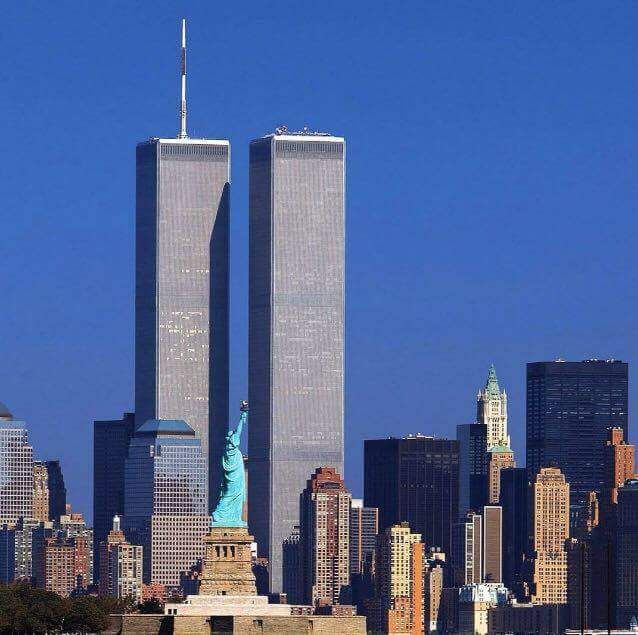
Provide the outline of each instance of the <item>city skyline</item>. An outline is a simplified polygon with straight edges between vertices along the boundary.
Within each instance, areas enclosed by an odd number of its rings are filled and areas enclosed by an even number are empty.
[[[509,428],[519,465],[523,456],[524,366],[526,361],[614,356],[632,362],[637,353],[623,316],[632,314],[633,296],[622,293],[615,272],[634,269],[631,253],[614,232],[620,222],[630,225],[635,189],[623,181],[625,149],[635,131],[625,100],[632,87],[620,87],[631,43],[617,12],[607,16],[608,34],[598,32],[593,5],[579,17],[575,33],[597,35],[616,64],[614,74],[603,73],[593,52],[576,61],[566,48],[558,47],[558,67],[549,69],[545,49],[522,15],[504,14],[494,30],[512,35],[511,47],[528,46],[531,78],[544,69],[555,83],[567,69],[575,71],[569,97],[560,89],[556,101],[545,102],[536,83],[524,90],[513,75],[517,57],[497,56],[483,36],[487,15],[475,12],[476,24],[459,14],[431,7],[424,13],[411,4],[396,26],[419,25],[419,37],[408,28],[401,39],[390,29],[387,53],[373,57],[381,74],[396,69],[398,60],[413,58],[424,63],[418,81],[399,72],[395,89],[415,95],[413,107],[383,95],[379,108],[364,109],[347,82],[367,100],[380,92],[364,88],[370,73],[332,72],[347,51],[360,63],[383,21],[372,14],[361,21],[360,51],[336,46],[324,63],[311,54],[316,73],[304,97],[304,66],[289,54],[326,36],[318,27],[301,26],[301,32],[272,50],[274,68],[279,64],[296,80],[275,87],[258,76],[264,67],[249,60],[255,49],[237,47],[259,32],[239,33],[233,20],[219,22],[223,65],[211,65],[220,48],[210,46],[205,36],[211,14],[195,8],[189,18],[191,37],[189,119],[195,135],[231,138],[235,194],[231,224],[231,329],[231,407],[246,395],[247,141],[286,121],[293,130],[307,124],[346,136],[349,148],[346,386],[346,479],[354,495],[362,494],[362,443],[364,435],[381,439],[391,427],[400,436],[411,431],[453,437],[456,424],[472,422],[474,412],[465,395],[477,387],[491,361],[508,392]],[[11,363],[1,377],[7,394],[0,395],[18,419],[25,419],[39,459],[60,458],[72,499],[90,518],[90,465],[75,458],[89,453],[92,419],[117,417],[132,409],[132,226],[132,145],[148,136],[177,134],[179,13],[161,11],[147,47],[138,44],[140,16],[132,9],[128,25],[99,14],[103,26],[80,34],[72,50],[68,33],[89,16],[82,11],[62,25],[55,38],[41,32],[45,21],[28,21],[33,36],[13,48],[26,72],[51,88],[46,119],[40,116],[44,94],[8,79],[25,125],[19,127],[42,158],[29,165],[22,153],[6,168],[18,187],[7,192],[7,208],[16,210],[7,228],[7,284],[2,286],[9,306],[24,307],[24,320],[5,313],[3,354]],[[73,127],[60,125],[69,103],[55,88],[72,58],[80,99]],[[580,139],[590,151],[598,148],[586,125],[603,104],[605,116],[597,121],[606,140],[607,156],[584,164],[574,146]],[[488,266],[470,244],[487,221],[499,246]],[[103,69],[103,88],[90,79],[115,30],[122,36],[122,48]],[[586,65],[601,93],[617,90],[612,106],[591,98],[578,78]],[[86,138],[105,137],[103,150],[88,162],[77,160]],[[400,409],[422,391],[431,411],[406,418]],[[256,105],[233,76],[239,63],[262,97]],[[581,41],[554,21],[546,35],[553,44],[564,38],[580,51]],[[389,158],[373,152],[379,139],[402,139],[399,154]],[[19,7],[5,10],[15,28],[7,43],[24,32],[27,23]],[[615,213],[611,226],[592,228],[604,201],[610,201]],[[580,311],[587,290],[604,282],[600,305]],[[455,61],[449,80],[436,69],[454,42]],[[576,272],[568,266],[593,240],[598,249]],[[480,59],[497,63],[477,84],[474,45]],[[494,295],[488,312],[481,307],[487,266]],[[550,273],[558,267],[571,288],[567,299]],[[353,28],[354,14],[342,9],[338,30]],[[503,77],[508,79],[504,106],[494,105]],[[529,230],[546,226],[551,217],[555,223],[545,239]],[[500,147],[514,136],[518,161]],[[603,312],[612,297],[621,299],[622,311]],[[539,264],[533,253],[550,253],[548,264]],[[430,37],[444,27],[449,43]],[[73,308],[90,296],[93,310]],[[503,342],[496,352],[492,337],[496,330]],[[70,177],[75,180],[73,198],[66,192]],[[576,246],[564,251],[557,236]],[[35,73],[45,60],[50,73]],[[557,125],[570,114],[570,129]],[[521,117],[503,117],[503,107]],[[576,209],[584,222],[572,225]],[[555,144],[547,137],[559,127]],[[284,28],[292,18],[278,16]],[[472,127],[478,103],[479,125]],[[383,390],[371,389],[383,377]],[[568,195],[560,183],[570,183]]]
[[[498,634],[638,627],[638,476],[632,430],[632,374],[638,343],[631,335],[638,306],[631,275],[638,267],[633,241],[638,190],[632,161],[638,142],[629,60],[638,50],[626,13],[587,5],[575,16],[562,6],[491,10],[408,1],[400,16],[329,6],[274,18],[246,10],[197,6],[184,19],[173,6],[129,7],[115,47],[97,13],[53,14],[44,35],[37,19],[28,37],[41,59],[15,41],[18,68],[39,69],[38,81],[6,82],[19,104],[20,144],[9,133],[4,262],[0,387],[0,585],[3,630],[105,630],[107,623],[124,631],[149,630],[260,630],[350,632]],[[69,17],[77,53],[71,58],[55,19]],[[58,105],[76,95],[74,107],[60,136]],[[13,6],[4,15],[20,34],[26,21]],[[242,418],[232,431],[238,399]]]

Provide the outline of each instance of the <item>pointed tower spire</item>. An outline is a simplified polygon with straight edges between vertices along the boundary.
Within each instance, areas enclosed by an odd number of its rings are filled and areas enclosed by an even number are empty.
[[[500,395],[500,390],[498,380],[496,373],[494,364],[491,364],[488,372],[488,376],[485,388],[488,393],[495,395]]]
[[[186,127],[186,45],[186,20],[183,18],[182,23],[181,59],[181,93],[180,116],[180,132],[178,138],[183,139],[188,138]]]

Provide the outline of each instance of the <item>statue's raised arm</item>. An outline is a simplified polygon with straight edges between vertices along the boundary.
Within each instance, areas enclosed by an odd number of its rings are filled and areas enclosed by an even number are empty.
[[[241,435],[248,416],[248,405],[247,401],[242,401],[240,407],[241,413],[239,422],[235,431],[229,431],[226,437],[226,444],[222,459],[223,477],[219,501],[212,515],[211,526],[238,527],[246,527],[246,522],[242,520],[242,513],[245,496],[245,481],[243,456],[240,449]]]
[[[234,433],[235,438],[237,439],[237,443],[239,444],[244,424],[246,422],[248,414],[248,405],[247,401],[242,401],[240,407],[241,413],[239,422],[237,427]]]

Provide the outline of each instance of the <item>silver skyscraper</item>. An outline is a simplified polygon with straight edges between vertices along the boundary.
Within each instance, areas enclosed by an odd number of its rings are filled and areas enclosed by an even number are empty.
[[[180,109],[180,132],[178,138],[154,138],[137,146],[136,163],[136,366],[135,371],[136,429],[150,419],[174,419],[187,421],[201,440],[202,450],[213,466],[217,464],[226,432],[228,407],[229,213],[230,147],[228,140],[191,139],[186,136],[185,67],[185,31],[182,35],[182,99]],[[218,470],[210,470],[211,499],[216,499]]]
[[[258,543],[259,553],[270,560],[271,592],[282,590],[282,545],[299,523],[299,497],[316,468],[330,465],[343,474],[344,266],[344,231],[345,201],[344,170],[345,142],[343,138],[305,132],[297,134],[282,130],[250,143],[249,401],[251,410],[249,429],[249,526]]]

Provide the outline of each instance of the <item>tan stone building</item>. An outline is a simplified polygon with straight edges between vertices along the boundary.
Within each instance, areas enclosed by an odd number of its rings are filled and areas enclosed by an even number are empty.
[[[302,584],[305,601],[313,605],[320,603],[335,604],[342,603],[350,585],[349,552],[349,537],[351,494],[347,490],[340,474],[333,467],[320,467],[311,477],[301,497],[300,532],[303,578]]]
[[[137,602],[141,601],[143,561],[143,547],[136,545],[131,545],[126,539],[124,534],[121,530],[119,517],[115,516],[113,520],[113,528],[109,533],[105,541],[100,544],[100,557],[99,590],[101,595],[107,595],[120,598],[133,597]]]
[[[421,633],[423,625],[423,545],[420,534],[412,533],[407,523],[402,523],[388,528],[378,536],[376,570],[376,594],[373,619],[374,626],[383,632],[388,632],[391,625],[401,623],[408,629],[400,632]],[[409,617],[405,618],[407,609]]]
[[[567,557],[565,542],[569,537],[569,502],[570,488],[559,468],[546,467],[540,470],[533,485],[532,518],[534,563],[532,601],[541,604],[563,604],[567,602]]]
[[[39,539],[34,540],[33,549],[34,554],[33,567],[33,573],[37,587],[54,592],[63,597],[69,596],[73,590],[87,587],[89,580],[89,547],[86,539],[81,537],[65,538],[42,535]]]
[[[488,451],[488,500],[491,505],[498,505],[500,497],[500,473],[503,468],[507,468],[516,467],[513,451],[508,447],[504,445],[497,445],[491,447]]]
[[[33,463],[33,508],[32,517],[40,522],[45,522],[49,521],[49,495],[48,474],[47,465],[43,462],[37,461]]]

